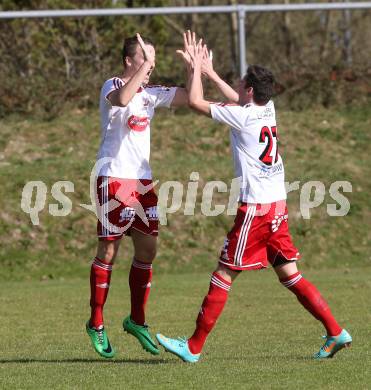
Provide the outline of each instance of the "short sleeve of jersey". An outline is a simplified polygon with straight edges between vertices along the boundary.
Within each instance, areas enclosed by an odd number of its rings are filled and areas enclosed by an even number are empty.
[[[120,89],[124,84],[122,80],[119,78],[115,77],[108,80],[103,84],[102,91],[102,96],[108,103],[108,99],[107,98],[109,94],[115,90]]]
[[[240,130],[245,126],[246,120],[248,116],[248,110],[244,107],[238,105],[221,103],[211,103],[210,105],[211,115],[213,119],[219,122],[226,124],[235,129]]]
[[[146,87],[146,91],[151,97],[155,108],[156,107],[167,107],[169,108],[174,98],[177,88],[177,87],[154,86],[148,86]]]

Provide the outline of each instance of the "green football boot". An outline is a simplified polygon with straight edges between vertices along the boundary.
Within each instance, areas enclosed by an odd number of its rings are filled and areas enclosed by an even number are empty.
[[[332,358],[337,352],[346,347],[350,347],[352,342],[352,338],[350,334],[344,329],[343,329],[341,333],[337,336],[323,336],[326,340],[325,344],[321,347],[318,353],[314,354],[314,359]]]
[[[152,339],[148,330],[148,326],[146,325],[142,326],[137,324],[131,320],[130,315],[123,320],[123,329],[128,333],[136,337],[142,346],[144,350],[154,355],[159,355],[160,351],[153,339]]]
[[[114,349],[111,346],[105,330],[104,327],[99,328],[101,329],[90,328],[89,324],[89,320],[86,324],[86,331],[90,338],[94,349],[99,355],[106,358],[110,358],[114,357],[115,353]]]

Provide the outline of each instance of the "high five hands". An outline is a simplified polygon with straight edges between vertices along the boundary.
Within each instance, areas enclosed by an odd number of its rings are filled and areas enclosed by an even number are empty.
[[[176,53],[180,55],[185,63],[188,67],[193,67],[193,66],[190,53],[193,53],[193,49],[196,44],[196,36],[195,32],[191,32],[190,30],[186,30],[188,31],[183,33],[183,41],[184,45],[183,50],[176,50]]]
[[[207,46],[203,44],[202,39],[203,38],[199,39],[198,44],[194,43],[187,49],[190,57],[193,68],[201,68],[205,55],[206,57]]]
[[[206,44],[203,44],[202,38],[197,41],[196,33],[189,30],[183,33],[183,39],[184,45],[183,50],[177,50],[176,53],[180,55],[188,68],[194,68],[196,59],[197,56],[197,62],[200,62],[201,66],[201,70],[204,75],[208,76],[214,71],[213,66],[212,59],[209,52]]]

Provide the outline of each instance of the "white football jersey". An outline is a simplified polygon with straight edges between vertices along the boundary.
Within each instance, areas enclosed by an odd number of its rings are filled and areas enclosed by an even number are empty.
[[[277,201],[286,199],[286,194],[284,180],[284,168],[282,159],[278,152],[277,141],[277,128],[274,105],[273,101],[269,101],[266,105],[262,106],[252,104],[248,104],[244,106],[215,103],[210,104],[212,118],[217,121],[231,126],[230,134],[231,144],[235,168],[235,176],[241,178],[240,196],[239,200],[242,202],[253,203],[271,203]]]
[[[170,107],[172,101],[175,95],[177,87],[149,86],[140,89],[126,107],[113,106],[107,97],[111,92],[120,88],[124,85],[123,81],[119,78],[115,77],[106,81],[103,85],[100,95],[101,137],[101,142],[97,157],[98,161],[104,158],[110,162],[104,164],[98,172],[98,176],[108,176],[120,178],[137,179],[152,179],[152,172],[149,164],[150,154],[150,122],[153,116],[156,107]]]

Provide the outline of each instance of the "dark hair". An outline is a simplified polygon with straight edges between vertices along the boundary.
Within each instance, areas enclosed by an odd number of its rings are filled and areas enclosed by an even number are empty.
[[[125,67],[125,57],[129,57],[133,58],[136,52],[137,45],[139,44],[136,36],[132,36],[125,39],[123,44],[122,53],[122,60]],[[148,38],[142,36],[142,39],[145,44],[149,44],[153,46],[154,46],[153,42]]]
[[[257,65],[250,65],[245,76],[245,89],[252,87],[253,89],[253,97],[255,102],[259,104],[266,104],[271,98],[273,94],[274,90],[274,85],[275,81],[272,72],[265,68],[261,66]]]

